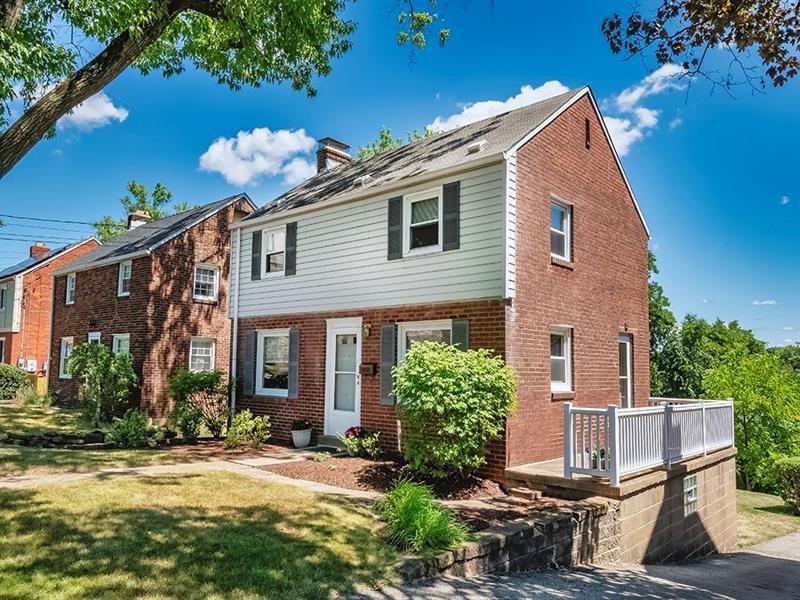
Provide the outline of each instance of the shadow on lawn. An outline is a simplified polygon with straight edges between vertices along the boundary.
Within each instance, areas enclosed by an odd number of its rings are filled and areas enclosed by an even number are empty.
[[[395,556],[391,549],[377,541],[368,521],[357,524],[335,517],[345,511],[369,516],[365,508],[326,497],[294,507],[290,498],[286,499],[287,510],[274,510],[265,506],[238,506],[235,492],[210,508],[189,505],[146,508],[114,508],[112,503],[64,514],[52,500],[44,500],[33,490],[0,492],[0,587],[9,598],[23,598],[40,592],[67,597],[103,597],[126,598],[147,595],[172,598],[250,596],[306,598],[326,598],[334,594],[352,594],[357,584],[384,581]],[[141,478],[136,492],[157,498],[187,485],[195,476]]]

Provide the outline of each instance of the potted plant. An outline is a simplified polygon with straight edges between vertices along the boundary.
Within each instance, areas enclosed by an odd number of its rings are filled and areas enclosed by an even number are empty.
[[[311,422],[306,419],[296,419],[291,424],[291,430],[294,448],[303,448],[309,446],[311,438],[312,426]]]

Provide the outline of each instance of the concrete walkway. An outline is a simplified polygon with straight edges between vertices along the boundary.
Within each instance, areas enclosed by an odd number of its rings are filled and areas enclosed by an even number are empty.
[[[369,592],[357,598],[388,600],[443,600],[456,597],[468,600],[530,598],[568,600],[572,599],[603,600],[619,597],[644,600],[661,599],[704,600],[800,600],[800,534],[792,534],[739,552],[695,562],[675,565],[633,566],[614,568],[587,567],[573,570],[545,571],[481,577],[470,579],[446,579],[432,580],[421,585],[412,585]]]

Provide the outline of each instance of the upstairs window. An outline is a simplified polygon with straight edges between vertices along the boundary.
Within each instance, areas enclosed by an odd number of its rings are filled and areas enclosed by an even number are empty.
[[[118,296],[128,296],[130,293],[130,289],[132,269],[132,262],[130,260],[119,263],[118,286],[118,290],[117,292]]]
[[[405,205],[403,213],[406,220],[404,230],[404,253],[410,253],[439,250],[441,246],[441,228],[442,194],[441,188],[405,196]]]
[[[76,273],[71,273],[67,275],[66,284],[66,293],[65,302],[68,306],[74,303],[75,297]]]
[[[190,344],[190,354],[189,367],[190,371],[210,371],[214,369],[215,361],[215,340],[211,338],[192,337]]]
[[[112,349],[113,353],[117,354],[124,353],[130,353],[130,334],[113,334]]]
[[[556,392],[565,392],[572,391],[572,381],[571,330],[564,328],[553,329],[550,334],[550,355],[551,377],[551,391]]]
[[[277,229],[264,231],[263,236],[263,240],[265,255],[264,273],[267,275],[277,273],[283,273],[285,262],[285,227]]]
[[[0,286],[0,310],[5,310],[6,306],[6,286],[2,286],[1,288]],[[0,359],[2,358],[1,356]]]
[[[195,266],[194,274],[193,297],[195,300],[208,301],[216,301],[218,296],[219,267],[200,264]]]
[[[561,203],[553,201],[550,206],[550,228],[551,256],[560,259],[567,261],[571,261],[571,211],[569,207]]]

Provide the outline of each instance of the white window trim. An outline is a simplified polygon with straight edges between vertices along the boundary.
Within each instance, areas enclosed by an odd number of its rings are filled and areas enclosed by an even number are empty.
[[[572,372],[572,327],[558,326],[556,327],[551,327],[548,336],[548,349],[549,347],[549,335],[555,334],[564,336],[565,340],[564,348],[565,352],[564,358],[565,362],[565,382],[554,382],[551,375],[551,392],[569,392],[573,391]],[[550,355],[550,362],[554,358],[561,358]],[[552,373],[552,367],[550,372]]]
[[[627,406],[623,406],[621,401],[620,404],[622,408],[629,408],[634,406],[633,399],[633,389],[632,366],[633,357],[632,338],[629,334],[620,334],[618,337],[618,344],[625,343],[626,345],[626,362],[627,360],[626,370],[627,374],[625,378],[627,382],[627,392],[628,402]],[[622,379],[621,375],[618,379]]]
[[[90,343],[96,341],[97,343],[101,343],[101,336],[102,338],[101,332],[97,331],[93,331],[95,332],[89,332],[87,336],[87,342]]]
[[[570,204],[557,196],[551,193],[551,199],[550,206],[555,205],[563,209],[565,213],[564,228],[563,232],[550,226],[550,230],[551,234],[555,232],[564,234],[565,240],[565,255],[560,255],[553,252],[551,244],[551,257],[570,262],[572,259],[571,253],[572,223],[571,216],[572,212]]]
[[[413,331],[436,330],[448,330],[451,334],[451,344],[452,342],[452,320],[448,319],[444,320],[435,320],[427,321],[405,322],[397,323],[397,356],[398,364],[402,363],[408,349],[406,346],[406,334]]]
[[[188,360],[188,369],[193,372],[206,372],[204,371],[199,371],[192,369],[191,365],[192,363],[192,345],[196,342],[211,342],[211,366],[210,371],[214,371],[216,364],[216,338],[203,336],[192,336],[190,340],[190,344]]]
[[[112,353],[120,353],[117,347],[119,341],[127,339],[128,343],[128,353],[130,353],[130,333],[125,333],[121,334],[112,334]]]
[[[269,227],[262,230],[262,241],[261,264],[261,273],[262,279],[277,277],[281,277],[285,275],[286,257],[286,224],[276,227]],[[284,235],[284,249],[283,247],[284,260],[283,269],[280,271],[267,271],[267,259],[268,251],[266,242],[268,234],[283,231]]]
[[[70,305],[74,304],[75,299],[76,279],[76,273],[69,273],[66,279],[65,302],[66,305]]]
[[[132,260],[127,260],[119,263],[118,272],[118,278],[117,297],[126,297],[130,295],[130,283],[132,279]],[[122,291],[122,287],[123,279],[124,267],[127,265],[130,271],[129,278],[128,291]]]
[[[256,332],[257,336],[257,349],[255,381],[255,395],[277,397],[288,397],[288,389],[268,388],[263,388],[264,350],[264,341],[266,337],[289,337],[290,332],[288,328],[285,329],[279,329],[259,330]]]
[[[205,263],[196,263],[194,267],[194,273],[192,285],[193,299],[196,300],[210,302],[216,302],[218,299],[220,275],[220,268],[216,265]],[[195,295],[195,290],[198,268],[213,270],[215,273],[214,288],[212,296]]]
[[[71,379],[71,375],[66,372],[65,347],[66,343],[72,344],[74,350],[74,339],[72,336],[70,336],[61,338],[59,359],[59,379]]]
[[[443,186],[438,187],[411,194],[405,195],[403,199],[403,256],[412,256],[442,251],[443,221]],[[411,235],[411,207],[414,202],[431,198],[438,197],[438,244],[414,249],[410,249]]]

